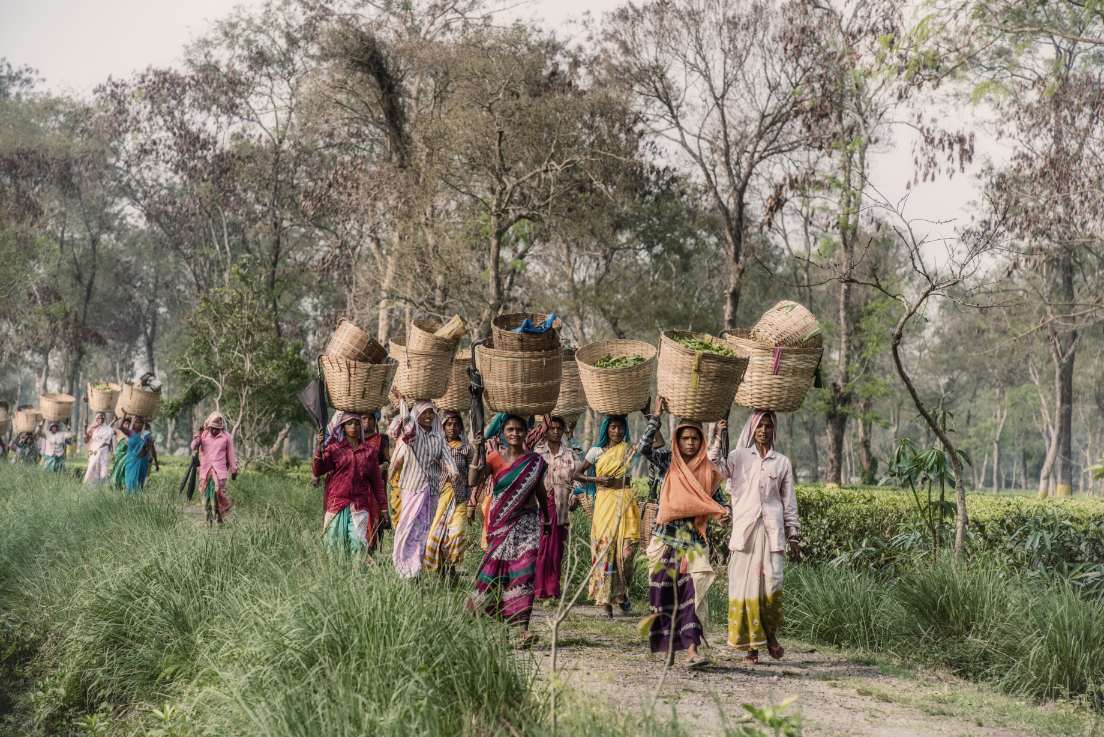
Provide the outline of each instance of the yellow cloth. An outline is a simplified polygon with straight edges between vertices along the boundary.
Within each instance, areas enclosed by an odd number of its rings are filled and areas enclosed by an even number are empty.
[[[468,503],[456,503],[455,492],[451,482],[446,482],[442,490],[433,519],[430,525],[424,560],[425,569],[432,572],[453,570],[461,564],[466,546],[465,532],[468,515]]]
[[[399,523],[399,519],[401,498],[401,489],[398,482],[401,471],[401,464],[396,468],[392,469],[388,479],[389,489],[389,499],[390,513],[392,529],[396,529]]]
[[[640,539],[640,513],[632,487],[616,489],[598,485],[596,493],[591,531],[592,564],[601,559],[594,567],[589,584],[589,595],[599,606],[625,601],[632,576],[632,562],[634,550]],[[628,443],[622,442],[605,450],[595,463],[596,476],[623,478],[633,455],[633,449]]]
[[[752,528],[748,549],[731,551],[728,569],[729,594],[728,613],[728,645],[743,650],[757,649],[768,644],[768,635],[776,635],[782,623],[782,589],[784,562],[784,553],[770,551],[770,543],[761,517]]]

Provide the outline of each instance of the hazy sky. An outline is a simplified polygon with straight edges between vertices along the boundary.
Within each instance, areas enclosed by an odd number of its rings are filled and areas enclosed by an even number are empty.
[[[124,76],[150,65],[160,66],[178,63],[183,45],[236,5],[259,6],[262,0],[248,0],[236,3],[217,0],[0,0],[0,54],[16,64],[28,64],[38,69],[47,87],[53,91],[84,94],[109,76]],[[959,227],[968,221],[971,211],[968,202],[976,197],[976,185],[970,176],[959,176],[952,180],[922,185],[911,196],[909,206],[910,215],[935,220],[954,219]],[[881,191],[894,198],[902,196],[912,171],[912,157],[907,135],[898,134],[894,145],[876,156],[872,179]],[[598,15],[617,6],[617,0],[536,0],[514,6],[509,15],[541,19],[560,27],[587,10]],[[945,112],[951,120],[968,120],[971,112],[951,109]],[[996,153],[991,139],[983,136],[979,147],[983,153]],[[939,233],[949,236],[952,226],[942,226]]]

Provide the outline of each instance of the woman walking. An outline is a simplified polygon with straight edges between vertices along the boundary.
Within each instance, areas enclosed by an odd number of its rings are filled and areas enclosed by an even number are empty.
[[[755,410],[741,433],[738,446],[722,461],[715,437],[711,456],[721,463],[721,473],[727,478],[732,507],[732,530],[730,538],[728,636],[728,645],[747,652],[746,661],[758,663],[759,647],[766,646],[772,658],[781,659],[785,651],[776,638],[782,622],[782,588],[784,557],[787,547],[796,556],[800,537],[800,528],[791,461],[774,449],[775,415],[772,411]],[[728,428],[723,420],[717,427],[722,431]]]
[[[442,480],[455,481],[459,474],[451,451],[444,435],[439,416],[431,401],[424,400],[416,403],[409,415],[401,411],[392,423],[391,434],[399,440],[392,462],[391,474],[398,475],[401,515],[395,531],[393,559],[396,570],[401,577],[414,577],[422,571],[430,524],[440,495]]]
[[[540,544],[542,520],[547,520],[543,482],[546,464],[540,455],[525,448],[527,429],[525,419],[508,414],[502,426],[502,444],[499,450],[488,449],[485,464],[474,463],[469,472],[469,481],[472,486],[478,485],[489,475],[494,479],[487,525],[488,544],[477,574],[473,593],[466,604],[471,611],[483,611],[517,626],[525,633],[520,640],[527,645],[532,639],[528,629],[534,598],[538,549]],[[484,440],[480,434],[475,438],[476,452]]]
[[[472,459],[472,447],[464,438],[464,425],[461,416],[456,411],[448,411],[444,413],[443,431],[457,471],[456,478],[444,482],[430,528],[426,548],[424,566],[427,571],[440,573],[452,579],[458,578],[457,570],[462,562],[467,543],[466,538],[466,528],[469,510],[468,468]]]
[[[225,430],[225,420],[219,412],[213,412],[206,419],[203,425],[193,438],[191,448],[193,452],[198,452],[200,460],[197,479],[197,487],[204,489],[205,504],[212,504],[215,509],[215,519],[221,525],[233,505],[226,491],[227,477],[235,481],[238,473],[235,444],[232,436]]]
[[[17,435],[12,447],[13,451],[11,462],[15,464],[34,466],[38,464],[40,457],[40,453],[36,437],[33,432],[22,432]]]
[[[74,434],[67,429],[63,430],[61,424],[56,421],[51,421],[42,437],[42,454],[44,458],[44,465],[47,470],[56,473],[62,472],[64,468],[65,453],[66,447],[74,441]]]
[[[92,423],[85,431],[85,443],[88,454],[88,464],[83,482],[87,485],[98,485],[108,479],[111,471],[110,464],[115,434],[114,430],[106,421],[106,414],[102,412],[97,412]]]
[[[123,417],[119,422],[119,426],[114,431],[114,450],[110,474],[113,488],[122,491],[125,487],[126,456],[128,444],[127,440],[131,422],[130,418]]]
[[[636,452],[630,443],[626,416],[606,416],[600,427],[598,441],[575,471],[575,481],[595,484],[596,488],[591,534],[592,572],[589,585],[589,595],[604,611],[608,619],[613,617],[612,605],[617,604],[625,613],[631,610],[627,589],[632,578],[633,558],[640,539],[640,513],[632,489],[629,468]],[[588,476],[585,472],[594,467],[595,476]]]
[[[328,548],[350,554],[371,553],[377,546],[379,533],[386,518],[386,501],[379,463],[379,442],[367,442],[364,431],[364,418],[358,414],[341,412],[337,418],[338,430],[327,444],[320,429],[312,467],[313,474],[317,477],[327,476],[324,494],[323,538]]]
[[[704,434],[700,422],[680,421],[674,432],[675,448],[660,454],[652,441],[659,428],[661,413],[657,410],[650,420],[641,443],[642,454],[659,464],[663,479],[659,494],[659,509],[653,533],[646,554],[651,566],[649,594],[652,613],[649,629],[649,642],[652,653],[665,653],[667,665],[673,664],[676,651],[688,650],[690,668],[703,666],[709,661],[697,652],[704,637],[704,607],[706,594],[715,577],[709,558],[706,531],[708,520],[727,516],[727,511],[713,497],[722,480],[722,473],[708,458]]]
[[[564,549],[568,536],[568,528],[570,517],[569,505],[573,489],[576,458],[573,451],[565,441],[567,424],[563,418],[552,416],[545,419],[546,429],[542,440],[536,444],[533,450],[543,458],[547,466],[544,476],[544,489],[546,497],[546,506],[551,522],[547,529],[548,533],[542,537],[537,564],[536,599],[555,599],[561,595],[561,572]]]
[[[159,464],[154,447],[152,435],[147,429],[143,417],[133,417],[129,429],[123,432],[127,432],[126,451],[124,462],[124,478],[125,496],[137,495],[144,488],[152,461],[159,472]]]

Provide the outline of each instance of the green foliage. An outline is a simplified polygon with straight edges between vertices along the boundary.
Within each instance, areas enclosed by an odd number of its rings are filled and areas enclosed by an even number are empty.
[[[639,365],[645,362],[644,356],[636,355],[615,357],[611,355],[607,355],[598,360],[595,364],[596,368],[610,369],[611,368],[626,368]]]
[[[682,346],[694,351],[715,354],[723,356],[736,356],[735,352],[718,342],[691,337],[682,337],[675,340]]]

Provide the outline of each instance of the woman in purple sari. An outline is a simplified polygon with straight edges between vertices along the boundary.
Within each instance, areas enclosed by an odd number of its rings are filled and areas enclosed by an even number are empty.
[[[488,472],[493,475],[494,483],[487,525],[488,544],[474,583],[474,591],[466,604],[471,611],[482,610],[520,627],[525,633],[521,642],[528,643],[532,638],[528,630],[537,581],[537,561],[542,527],[549,519],[545,506],[543,478],[547,464],[540,455],[525,448],[527,429],[525,419],[509,414],[501,425],[503,443],[500,449],[488,451],[485,464],[471,466],[468,479],[474,487],[484,480]],[[476,450],[485,441],[478,434],[474,440]],[[493,436],[496,422],[492,422],[487,434]]]

